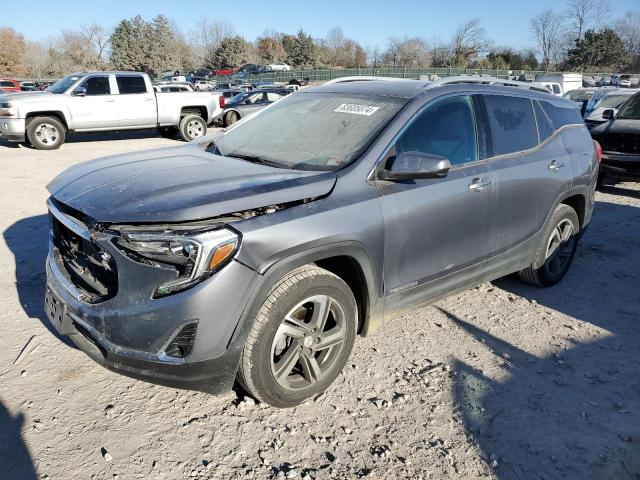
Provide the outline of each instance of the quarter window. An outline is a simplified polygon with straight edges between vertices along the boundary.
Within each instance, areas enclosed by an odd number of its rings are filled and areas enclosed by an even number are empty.
[[[116,78],[117,83],[120,94],[136,94],[147,93],[146,85],[143,77],[136,75],[132,76],[126,75],[128,76],[117,75]]]
[[[556,130],[566,125],[578,124],[582,124],[583,122],[579,109],[572,105],[562,106],[562,107],[554,105],[546,101],[541,101],[542,108],[551,120],[553,126]]]
[[[530,99],[502,95],[483,95],[492,136],[493,154],[497,156],[522,151],[535,147],[538,143],[537,133],[533,110]]]
[[[283,96],[279,94],[274,92],[268,92],[266,93],[267,101],[269,102],[273,102],[279,100]]]
[[[470,96],[457,96],[442,100],[427,108],[402,134],[396,143],[395,148],[396,155],[405,152],[413,151],[438,155],[448,158],[452,165],[457,165],[475,161],[478,159],[474,116]]]

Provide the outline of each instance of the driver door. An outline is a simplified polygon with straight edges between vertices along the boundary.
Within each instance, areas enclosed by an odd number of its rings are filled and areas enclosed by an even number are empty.
[[[115,128],[119,127],[119,117],[115,101],[115,97],[112,92],[109,75],[100,74],[102,75],[90,75],[72,91],[69,101],[69,108],[72,121],[73,129],[77,131],[87,130]]]
[[[437,101],[418,113],[398,136],[384,161],[400,153],[411,151],[438,155],[450,159],[451,168],[445,178],[419,179],[393,182],[376,181],[381,195],[384,221],[384,287],[389,311],[408,303],[413,304],[436,297],[440,293],[481,277],[489,250],[490,226],[489,217],[494,197],[493,173],[489,165],[479,157],[474,113],[470,95],[456,95]]]

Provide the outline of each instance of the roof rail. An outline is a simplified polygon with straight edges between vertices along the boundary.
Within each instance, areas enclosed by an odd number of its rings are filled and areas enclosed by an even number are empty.
[[[328,84],[345,83],[361,81],[388,81],[409,80],[407,79],[403,79],[390,77],[374,76],[346,76],[330,80],[324,83],[325,85]]]
[[[424,88],[429,89],[449,84],[471,83],[480,84],[495,85],[510,86],[532,90],[547,93],[551,93],[547,88],[539,84],[519,81],[502,79],[496,77],[477,75],[479,76],[463,75],[442,78],[428,83]]]

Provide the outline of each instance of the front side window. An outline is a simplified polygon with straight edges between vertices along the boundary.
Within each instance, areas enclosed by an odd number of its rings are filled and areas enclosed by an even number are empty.
[[[538,145],[538,139],[532,104],[528,98],[515,97],[503,95],[483,95],[492,136],[493,150],[494,156],[504,155],[530,149]]]
[[[134,75],[130,76],[116,75],[116,79],[120,95],[121,94],[141,94],[147,91],[145,82],[143,76]]]
[[[457,96],[442,100],[430,106],[415,119],[396,142],[395,149],[395,155],[405,152],[418,152],[438,155],[449,159],[452,165],[458,165],[478,160],[475,124],[471,100],[469,96]]]
[[[640,120],[640,95],[636,94],[630,99],[622,106],[618,115],[616,119],[633,120]]]
[[[83,82],[79,87],[84,87],[86,90],[86,95],[89,96],[104,95],[108,95],[111,93],[108,76],[92,76]]]

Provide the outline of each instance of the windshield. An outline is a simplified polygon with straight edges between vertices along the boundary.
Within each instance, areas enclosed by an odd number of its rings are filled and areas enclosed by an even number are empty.
[[[210,151],[226,156],[236,156],[280,165],[284,168],[307,170],[337,170],[345,166],[358,157],[404,105],[405,99],[369,95],[318,93],[297,93],[277,102],[251,119],[226,133]]]
[[[70,75],[63,78],[47,88],[47,91],[56,94],[61,94],[65,92],[78,80],[83,77],[79,75]]]
[[[602,98],[595,104],[594,109],[601,108],[619,108],[624,102],[630,98],[631,95],[620,94],[616,95],[607,95]]]
[[[636,94],[623,105],[616,119],[636,120],[640,120],[640,94]]]

